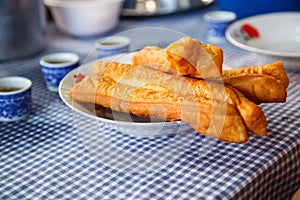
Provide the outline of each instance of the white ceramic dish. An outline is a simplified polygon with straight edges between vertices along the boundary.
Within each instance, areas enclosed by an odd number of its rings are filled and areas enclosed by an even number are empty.
[[[174,135],[179,134],[179,131],[184,128],[187,129],[192,129],[188,124],[181,121],[173,122],[154,121],[148,122],[133,122],[128,114],[112,112],[102,110],[104,116],[110,116],[113,114],[114,119],[122,118],[122,120],[114,120],[107,117],[103,117],[97,116],[94,105],[90,106],[83,105],[77,102],[72,100],[69,96],[69,92],[74,85],[76,80],[75,81],[74,75],[81,74],[85,75],[89,74],[92,66],[95,61],[92,61],[81,66],[67,74],[61,82],[59,88],[59,94],[64,103],[76,112],[90,118],[90,119],[107,124],[109,126],[121,132],[131,135],[139,137],[148,137],[168,135]],[[119,54],[114,56],[103,58],[105,60],[112,61],[116,61],[126,63],[131,63],[131,58],[136,52],[125,54]]]
[[[55,22],[57,26],[60,31],[68,34],[81,37],[90,36],[101,34],[110,31],[117,26],[119,22],[120,14],[121,10],[124,0],[91,0],[87,1],[81,0],[44,0],[44,4],[48,6],[53,16]]]
[[[246,18],[235,22],[229,26],[226,32],[226,37],[229,42],[236,46],[249,51],[268,55],[273,56],[277,56],[285,58],[292,58],[290,59],[300,58],[300,12],[279,12],[275,13],[265,14]],[[259,35],[258,37],[249,37],[245,32],[241,30],[243,25],[249,24],[253,27],[258,31]]]

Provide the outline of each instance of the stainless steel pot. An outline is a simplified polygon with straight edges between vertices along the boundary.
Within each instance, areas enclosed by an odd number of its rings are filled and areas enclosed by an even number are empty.
[[[207,6],[214,2],[214,0],[125,0],[122,12],[123,17],[124,16],[139,16],[160,15],[173,13],[190,10]]]
[[[43,4],[41,0],[0,0],[0,60],[4,60],[9,59],[30,55],[36,53],[40,51],[44,48],[45,40],[45,9]]]

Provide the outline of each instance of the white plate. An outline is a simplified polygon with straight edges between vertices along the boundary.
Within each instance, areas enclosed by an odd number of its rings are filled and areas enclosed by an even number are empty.
[[[253,52],[274,56],[277,56],[289,58],[300,58],[300,12],[277,12],[279,13],[274,13],[259,15],[251,17],[246,18],[235,22],[230,25],[226,31],[226,37],[228,41],[240,48]],[[249,24],[256,28],[259,33],[259,38],[246,37],[243,31],[241,31],[241,27],[245,24]]]
[[[96,61],[92,61],[82,65],[69,73],[64,77],[60,84],[59,89],[59,94],[64,103],[78,113],[97,121],[104,123],[109,126],[121,132],[131,135],[141,137],[149,137],[161,135],[174,135],[179,133],[179,129],[184,128],[192,129],[188,124],[181,121],[173,122],[156,121],[152,119],[151,122],[133,122],[131,118],[128,114],[115,112],[113,110],[112,112],[104,109],[99,112],[103,114],[102,117],[96,115],[96,112],[93,105],[83,105],[77,102],[72,100],[69,96],[69,92],[73,87],[75,83],[74,75],[81,74],[85,75],[89,74],[93,64]],[[131,59],[135,52],[126,54],[122,54],[105,58],[104,60],[112,61],[116,61],[124,63],[131,63]],[[137,118],[137,120],[141,120],[141,118]],[[120,119],[122,120],[115,120]]]

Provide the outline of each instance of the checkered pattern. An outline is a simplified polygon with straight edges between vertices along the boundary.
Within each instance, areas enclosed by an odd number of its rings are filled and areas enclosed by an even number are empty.
[[[172,136],[145,138],[137,138],[120,133],[107,126],[81,116],[65,106],[56,93],[48,92],[38,65],[39,58],[46,54],[58,51],[69,51],[78,53],[84,58],[93,48],[93,38],[84,40],[69,38],[56,32],[51,26],[48,35],[50,41],[46,50],[39,55],[0,63],[0,76],[17,75],[28,77],[33,81],[33,110],[29,118],[23,121],[8,123],[0,123],[0,199],[137,199],[176,199],[180,200],[203,199],[289,199],[300,185],[300,74],[295,72],[288,72],[291,83],[288,89],[288,101],[283,104],[261,104],[268,121],[268,137],[258,137],[251,135],[250,141],[245,144],[231,144],[208,138],[194,132],[190,129],[182,129],[187,134]],[[158,25],[175,29],[205,42],[204,32],[201,19],[202,12],[197,11],[176,16],[140,20],[123,19],[118,31],[122,31],[131,28]],[[220,45],[225,51],[225,63],[231,66],[242,66],[248,63],[257,64],[265,63],[275,58],[267,59],[259,55],[243,51],[226,43]]]

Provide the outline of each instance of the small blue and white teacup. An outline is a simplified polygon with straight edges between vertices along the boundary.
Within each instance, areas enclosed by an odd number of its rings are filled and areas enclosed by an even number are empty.
[[[226,30],[230,24],[236,20],[236,15],[234,12],[226,11],[210,11],[206,13],[203,15],[204,22],[205,20],[206,34],[208,42],[217,43],[221,43],[226,40],[225,39],[225,34]]]
[[[40,63],[41,68],[48,90],[55,92],[57,93],[60,82],[66,74],[67,74],[74,69],[79,66],[79,61],[80,59],[78,54],[65,52],[61,52],[59,53],[55,53],[47,55],[41,58]]]
[[[130,39],[126,37],[120,36],[111,36],[113,37],[108,37],[97,40],[96,39],[95,46],[96,50],[98,54],[98,57],[101,58],[111,56],[118,54],[125,53],[129,51],[130,41]]]
[[[0,78],[0,121],[8,122],[20,120],[26,118],[30,114],[31,110],[31,90],[32,82],[28,79],[23,77],[13,76],[11,77],[4,77]]]

